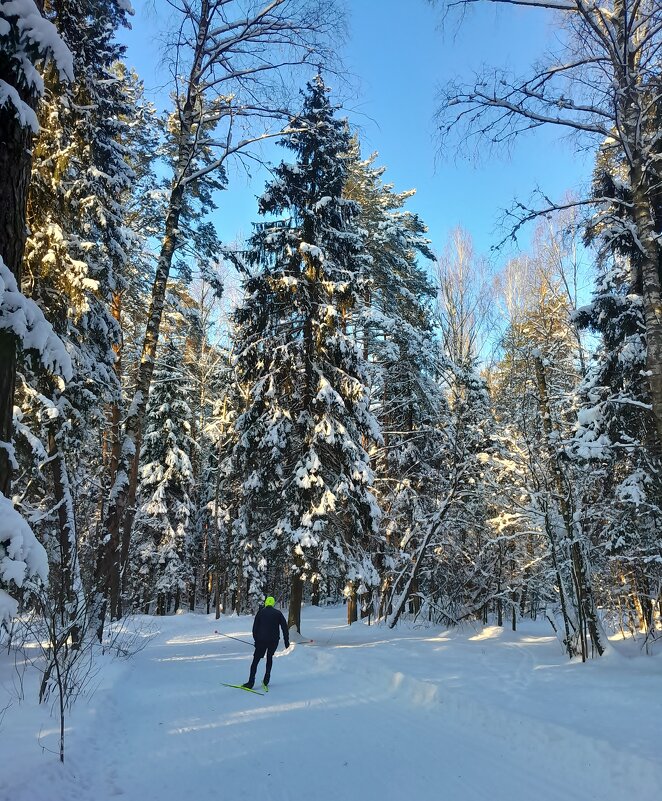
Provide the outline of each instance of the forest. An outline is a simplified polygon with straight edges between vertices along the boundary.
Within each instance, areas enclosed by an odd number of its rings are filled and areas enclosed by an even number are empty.
[[[0,641],[11,651],[36,636],[46,659],[39,699],[59,690],[67,704],[81,655],[108,646],[115,624],[136,615],[168,616],[184,610],[220,616],[254,613],[268,594],[277,598],[292,629],[302,630],[302,607],[345,604],[348,625],[366,619],[392,629],[406,620],[456,627],[472,621],[517,629],[526,620],[544,619],[568,658],[599,658],[617,631],[651,651],[662,630],[662,11],[656,0],[509,0],[530,14],[547,13],[558,27],[558,50],[545,54],[522,77],[489,67],[470,84],[440,74],[441,95],[409,113],[434,126],[441,159],[517,142],[522,134],[545,126],[573,136],[592,161],[591,185],[552,199],[542,186],[530,204],[517,199],[504,216],[503,240],[529,230],[528,246],[500,264],[478,253],[462,221],[445,242],[431,242],[425,220],[408,208],[415,189],[394,186],[377,152],[368,151],[342,108],[343,66],[338,57],[347,9],[335,0],[157,0],[170,17],[162,65],[170,106],[159,111],[126,58],[123,35],[134,13],[128,0],[2,0],[0,14]],[[233,198],[233,164],[262,161],[265,142],[276,146],[243,241],[222,241],[213,220]],[[431,3],[442,22],[475,3]]]

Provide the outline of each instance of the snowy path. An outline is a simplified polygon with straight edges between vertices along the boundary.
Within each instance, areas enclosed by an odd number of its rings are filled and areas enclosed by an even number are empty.
[[[0,774],[0,798],[15,801],[102,801],[116,798],[131,801],[178,801],[190,797],[276,801],[394,801],[408,798],[417,801],[590,801],[659,801],[662,797],[662,761],[658,739],[662,717],[662,659],[629,659],[616,653],[592,665],[569,664],[543,626],[516,635],[497,629],[457,632],[406,628],[394,634],[380,627],[342,625],[342,610],[304,610],[305,630],[316,642],[276,653],[270,694],[262,697],[223,687],[220,682],[245,680],[252,649],[214,634],[214,629],[249,640],[250,622],[246,617],[221,620],[188,614],[152,622],[161,629],[147,647],[128,662],[113,666],[87,707],[83,700],[72,718],[65,771],[32,745],[32,754],[17,753],[7,776]],[[5,720],[0,737],[7,736]]]

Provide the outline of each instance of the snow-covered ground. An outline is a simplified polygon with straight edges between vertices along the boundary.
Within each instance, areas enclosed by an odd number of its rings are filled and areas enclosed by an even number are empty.
[[[343,625],[344,608],[318,609],[304,608],[304,634],[315,639],[312,645],[295,644],[275,656],[270,693],[263,697],[220,685],[246,680],[252,648],[214,632],[250,639],[250,617],[220,619],[192,614],[140,620],[154,629],[148,645],[131,659],[102,666],[95,695],[79,701],[68,723],[67,760],[63,767],[56,758],[58,721],[33,703],[34,678],[25,677],[26,702],[13,702],[0,722],[0,800],[22,801],[101,801],[118,798],[130,801],[181,801],[188,798],[281,801],[560,801],[660,801],[662,797],[662,657],[643,657],[628,643],[618,644],[606,657],[584,665],[568,661],[544,624],[526,624],[516,633],[494,627],[450,631],[405,625],[394,632],[379,626]],[[12,658],[0,654],[0,711],[16,682]]]

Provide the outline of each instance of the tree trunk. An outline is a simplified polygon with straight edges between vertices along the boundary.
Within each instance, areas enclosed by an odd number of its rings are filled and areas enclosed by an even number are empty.
[[[33,135],[29,128],[21,126],[10,102],[0,106],[0,257],[16,280],[19,290],[21,286],[22,263],[27,233],[26,222],[26,210],[32,160],[31,148]],[[16,343],[14,335],[5,330],[0,330],[0,492],[9,498],[12,472],[10,453],[13,434],[13,414],[16,374]],[[34,98],[22,98],[35,107],[37,102]]]
[[[201,109],[200,83],[201,77],[200,69],[204,53],[210,19],[208,0],[202,0],[197,37],[186,90],[187,96],[180,115],[176,169],[168,200],[163,239],[156,269],[135,389],[126,420],[120,462],[112,482],[111,498],[105,523],[104,542],[97,564],[96,577],[99,590],[110,602],[111,619],[116,619],[121,613],[119,577],[122,568],[121,561],[129,551],[135,510],[139,456],[144,418],[153,373],[168,280],[174,255],[179,243],[179,223],[185,197],[185,179],[193,158],[196,145],[195,131]]]
[[[294,626],[297,632],[301,634],[301,610],[303,598],[303,593],[304,583],[298,570],[292,573],[291,582],[291,587],[288,611],[288,628],[290,629]]]
[[[347,599],[347,623],[350,625],[358,620],[358,608],[356,588],[354,582],[350,582],[349,587],[349,593]]]
[[[319,576],[318,576],[316,581],[314,581],[312,585],[311,596],[311,605],[319,607],[320,603],[320,589],[321,591]]]
[[[56,422],[49,427],[48,438],[49,457],[53,484],[53,494],[57,510],[59,559],[59,586],[56,586],[56,607],[63,627],[69,627],[79,611],[76,599],[80,587],[79,564],[77,556],[77,543],[75,519],[68,470],[63,456],[59,448],[54,427],[60,418],[56,418]],[[78,647],[80,640],[80,626],[73,626],[70,631],[72,639],[72,648]]]
[[[639,165],[635,164],[631,169],[631,174],[635,223],[638,231],[642,254],[641,262],[643,297],[643,306],[646,334],[647,360],[646,364],[649,375],[650,396],[657,437],[656,449],[658,453],[662,450],[662,295],[660,279],[660,267],[661,253],[658,239],[653,227],[650,201],[645,179]]]
[[[657,451],[662,450],[662,291],[660,277],[662,250],[659,239],[660,231],[656,231],[653,205],[659,191],[660,178],[651,159],[650,148],[645,139],[647,125],[658,122],[647,115],[658,113],[642,107],[644,84],[647,79],[647,71],[640,62],[641,52],[636,40],[643,35],[645,10],[632,18],[631,5],[623,0],[615,0],[612,25],[616,33],[617,46],[614,57],[613,70],[618,82],[617,87],[615,116],[623,146],[632,194],[632,212],[636,230],[633,234],[634,245],[639,250],[647,351],[647,370],[649,374],[650,397],[657,435]]]
[[[215,576],[215,589],[215,619],[219,619],[221,615],[221,595],[220,576],[218,572],[214,574]]]

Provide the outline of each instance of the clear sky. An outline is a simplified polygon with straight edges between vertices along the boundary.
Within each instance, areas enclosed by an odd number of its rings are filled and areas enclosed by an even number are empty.
[[[379,150],[378,164],[387,166],[386,178],[399,190],[416,188],[417,194],[408,205],[428,224],[434,248],[441,251],[450,229],[460,224],[472,233],[478,252],[486,253],[504,235],[499,226],[500,212],[516,198],[526,200],[537,185],[553,198],[586,183],[591,171],[591,154],[580,153],[556,131],[541,129],[519,140],[510,154],[488,155],[471,163],[453,152],[440,153],[435,134],[434,114],[439,86],[446,80],[467,78],[484,64],[500,67],[508,66],[521,73],[555,43],[554,15],[546,10],[479,4],[469,10],[461,24],[452,23],[440,28],[440,13],[425,0],[345,0],[349,11],[349,39],[343,53],[346,66],[353,75],[354,97],[343,88],[345,109],[351,121],[360,128],[364,154]],[[159,110],[167,105],[167,95],[160,89],[168,77],[159,70],[159,46],[155,36],[167,22],[164,0],[134,0],[133,30],[120,36],[129,46],[127,61],[138,70]],[[263,190],[265,175],[255,172],[250,180],[245,174],[233,174],[227,191],[219,195],[220,207],[215,220],[222,239],[232,241],[250,232],[250,223],[257,218],[255,197]],[[290,158],[290,154],[276,147],[272,159]],[[525,246],[529,235],[525,232],[519,241]]]

